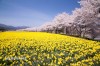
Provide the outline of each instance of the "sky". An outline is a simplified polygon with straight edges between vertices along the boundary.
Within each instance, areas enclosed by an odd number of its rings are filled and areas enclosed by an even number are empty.
[[[53,20],[53,19],[56,15],[60,13],[65,12],[69,14],[73,13],[72,12],[75,8],[79,8],[80,6],[78,2],[81,0],[0,0],[0,23],[3,24],[14,26],[23,26],[36,27],[40,26],[45,23],[50,21]]]

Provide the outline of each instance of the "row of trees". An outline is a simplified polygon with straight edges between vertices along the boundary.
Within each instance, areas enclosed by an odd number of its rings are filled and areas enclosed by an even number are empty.
[[[64,12],[64,13],[59,14],[56,16],[55,17],[51,22],[46,23],[39,27],[34,29],[33,31],[42,31],[54,33],[61,33],[69,35],[77,36],[82,37],[89,38],[93,39],[99,35],[100,35],[100,0],[82,0],[78,3],[80,3],[81,8],[77,8],[73,11],[71,15],[68,14]]]

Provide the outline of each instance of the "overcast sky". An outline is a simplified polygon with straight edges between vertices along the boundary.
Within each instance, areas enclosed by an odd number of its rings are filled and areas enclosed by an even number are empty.
[[[54,17],[55,16],[60,13],[64,12],[68,12],[67,13],[71,14],[71,13],[75,8],[79,8],[80,7],[79,3],[76,3],[80,0],[0,0],[0,23],[8,25],[17,26],[31,26],[29,27],[39,26],[45,23],[46,22],[51,21]]]

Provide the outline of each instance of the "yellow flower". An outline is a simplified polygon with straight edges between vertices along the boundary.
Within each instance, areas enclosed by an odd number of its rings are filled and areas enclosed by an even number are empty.
[[[61,51],[60,56],[63,56],[65,54],[62,52]]]
[[[40,64],[37,65],[40,66]]]
[[[23,66],[21,63],[20,66]]]
[[[62,58],[58,58],[58,64],[61,64],[63,59]]]
[[[1,60],[3,58],[1,57],[0,57]]]
[[[65,62],[69,62],[72,66],[89,66],[86,64],[94,65],[92,64],[96,63],[98,64],[100,60],[100,53],[99,55],[98,51],[100,48],[100,42],[89,40],[79,38],[68,36],[61,35],[57,34],[53,34],[41,32],[17,32],[9,31],[5,32],[0,32],[0,59],[3,59],[3,61],[8,60],[10,60],[10,62],[14,61],[12,59],[16,60],[12,63],[11,64],[12,66],[20,62],[21,62],[20,66],[22,66],[24,63],[24,61],[26,61],[25,63],[28,63],[32,66],[32,61],[33,61],[40,66],[39,63],[41,64],[42,63],[45,65],[55,66],[59,64],[59,65],[62,64],[60,65],[66,64],[66,66],[70,66]],[[0,64],[0,66],[5,66],[6,64],[6,62],[2,63],[4,64]],[[75,59],[78,62],[74,63],[70,63],[70,61],[74,62]],[[92,62],[93,60],[94,62],[94,63]],[[86,62],[87,64],[84,63]],[[20,61],[17,61],[18,60]],[[79,61],[80,60],[82,61]]]

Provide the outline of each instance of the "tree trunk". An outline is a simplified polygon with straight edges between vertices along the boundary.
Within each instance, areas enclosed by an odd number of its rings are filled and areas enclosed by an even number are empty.
[[[64,27],[64,34],[67,34],[67,27]]]

